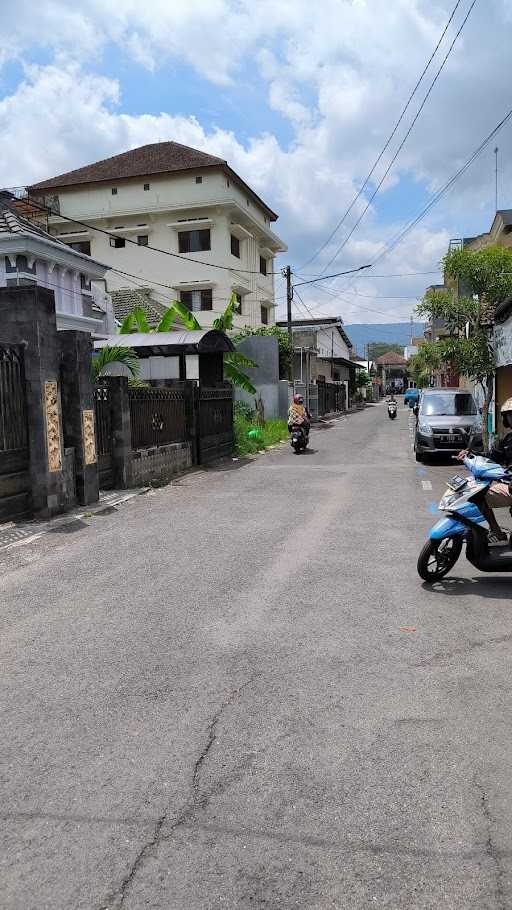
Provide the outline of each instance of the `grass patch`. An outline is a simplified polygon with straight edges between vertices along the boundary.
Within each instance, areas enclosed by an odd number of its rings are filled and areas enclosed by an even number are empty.
[[[288,435],[287,421],[283,420],[267,420],[264,427],[260,428],[262,436],[258,439],[250,439],[247,435],[250,430],[256,427],[255,423],[243,415],[237,414],[234,419],[235,441],[235,450],[237,455],[242,456],[252,454],[287,439]]]

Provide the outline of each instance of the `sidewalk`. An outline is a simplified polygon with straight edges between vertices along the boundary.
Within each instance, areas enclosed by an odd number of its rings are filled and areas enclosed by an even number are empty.
[[[148,492],[149,487],[143,487],[124,491],[100,491],[100,497],[98,502],[89,506],[80,506],[49,520],[30,520],[0,524],[0,551],[28,544],[36,540],[45,534],[59,529],[96,514],[105,514],[119,505],[137,496]]]

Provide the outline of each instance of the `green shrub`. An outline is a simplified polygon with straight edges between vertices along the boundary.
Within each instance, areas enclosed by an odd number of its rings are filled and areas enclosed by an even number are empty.
[[[245,402],[240,401],[236,401],[234,405],[234,413],[235,417],[240,417],[250,422],[253,418],[255,413],[251,406]]]
[[[235,447],[236,453],[240,456],[252,454],[287,439],[288,435],[287,421],[283,420],[267,420],[264,427],[256,427],[254,422],[237,413],[235,408],[234,424],[235,436]],[[257,438],[249,438],[248,433],[255,428],[260,429],[261,435]]]

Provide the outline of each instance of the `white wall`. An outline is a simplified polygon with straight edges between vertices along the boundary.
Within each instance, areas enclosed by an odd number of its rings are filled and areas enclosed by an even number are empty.
[[[319,352],[319,357],[343,357],[350,360],[350,349],[339,333],[338,329],[334,326],[325,326],[317,329],[317,344]]]
[[[232,181],[220,172],[199,172],[116,181],[117,195],[112,195],[110,184],[92,185],[58,191],[62,214],[88,221],[90,225],[136,241],[138,233],[148,235],[150,245],[171,253],[179,254],[178,229],[169,225],[182,219],[208,219],[212,223],[203,225],[211,231],[211,250],[198,253],[186,253],[187,258],[171,257],[128,242],[124,248],[111,248],[109,236],[76,224],[76,236],[71,236],[74,226],[60,218],[52,218],[52,232],[63,236],[65,240],[90,240],[92,257],[121,271],[130,272],[134,279],[111,271],[107,274],[108,290],[141,285],[152,286],[155,299],[164,306],[179,295],[179,291],[212,287],[213,311],[202,311],[197,318],[207,327],[225,307],[233,290],[242,294],[242,316],[235,317],[236,327],[261,324],[260,306],[274,304],[274,280],[272,275],[262,276],[259,271],[260,254],[267,259],[267,273],[275,271],[273,255],[280,249],[280,242],[271,229],[266,213]],[[241,259],[231,255],[230,235],[232,231],[240,236]],[[270,308],[269,322],[274,323],[274,309]],[[202,177],[202,184],[195,183],[196,173]],[[189,229],[200,229],[201,225],[191,223]],[[213,264],[224,266],[235,271],[215,268]],[[143,191],[144,183],[150,183],[150,191]],[[172,285],[171,290],[160,285]],[[187,230],[184,222],[180,229]]]

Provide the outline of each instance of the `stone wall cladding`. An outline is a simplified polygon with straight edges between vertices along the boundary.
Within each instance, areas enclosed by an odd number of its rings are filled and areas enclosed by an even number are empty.
[[[175,443],[154,448],[139,450],[132,452],[131,465],[131,486],[138,486],[155,482],[165,482],[177,474],[184,471],[192,466],[192,456],[190,443]]]

